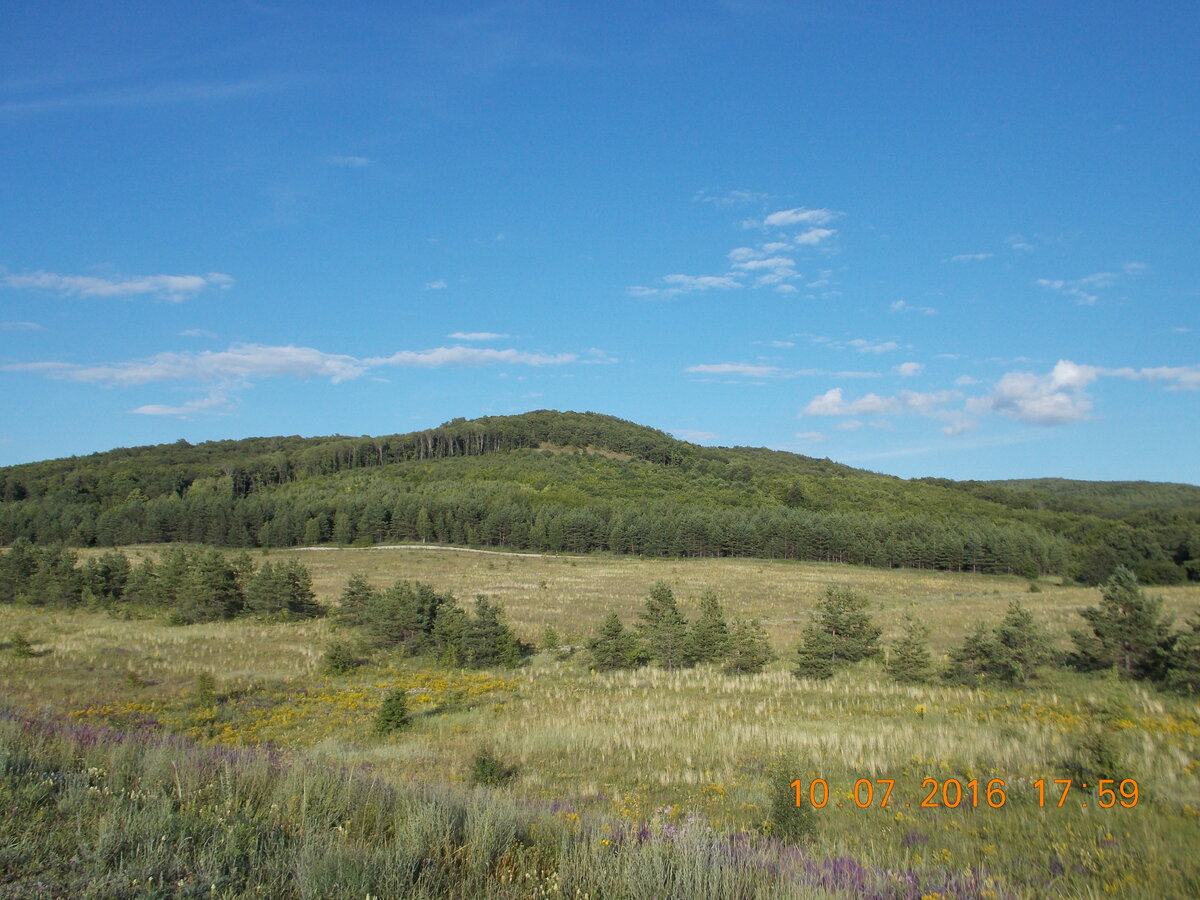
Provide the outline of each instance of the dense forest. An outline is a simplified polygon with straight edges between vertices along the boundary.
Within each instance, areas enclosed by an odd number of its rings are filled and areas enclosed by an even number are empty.
[[[1028,575],[1059,573],[1097,584],[1123,564],[1145,584],[1200,579],[1200,488],[1187,485],[1076,482],[1052,479],[1002,482],[907,481],[805,456],[757,448],[709,448],[681,441],[659,431],[600,414],[539,411],[525,414],[450,421],[435,429],[385,437],[280,437],[131,448],[0,469],[0,544],[18,540],[83,546],[182,541],[233,547],[429,542],[560,552],[602,551],[665,556],[756,556]]]

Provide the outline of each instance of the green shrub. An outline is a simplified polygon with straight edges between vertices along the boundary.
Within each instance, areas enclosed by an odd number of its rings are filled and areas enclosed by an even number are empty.
[[[518,771],[516,765],[509,765],[501,761],[490,748],[482,748],[475,755],[469,774],[469,778],[472,784],[487,786],[501,786],[511,781]]]
[[[334,641],[329,644],[322,657],[321,668],[322,673],[332,675],[339,675],[346,674],[363,665],[365,661],[357,653],[353,644],[346,641]]]
[[[397,690],[388,694],[375,718],[375,730],[377,734],[388,735],[400,730],[406,729],[411,725],[411,721],[405,692]]]
[[[26,635],[21,631],[16,631],[10,639],[9,647],[14,657],[19,658],[30,658],[36,655],[32,644]]]
[[[783,756],[767,767],[767,817],[762,830],[770,836],[784,843],[797,844],[809,842],[816,836],[817,822],[816,814],[809,802],[806,776],[808,768],[800,758],[792,756]],[[801,803],[797,805],[797,792],[792,783],[797,779],[801,779],[803,788],[800,792]]]

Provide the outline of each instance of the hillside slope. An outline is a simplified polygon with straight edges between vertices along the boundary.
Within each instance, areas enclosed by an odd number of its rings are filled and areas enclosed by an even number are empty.
[[[680,441],[661,431],[600,414],[541,410],[520,415],[451,420],[436,429],[381,437],[283,437],[137,447],[0,469],[0,540],[63,541],[80,545],[182,540],[242,546],[425,540],[546,550],[631,552],[658,555],[731,555],[833,560],[858,563],[1021,573],[1063,572],[1093,582],[1119,564],[1131,565],[1145,582],[1200,577],[1195,561],[1200,555],[1200,489],[1178,484],[1116,489],[1090,482],[955,482],[942,479],[905,480],[805,456],[760,448],[711,448]]]

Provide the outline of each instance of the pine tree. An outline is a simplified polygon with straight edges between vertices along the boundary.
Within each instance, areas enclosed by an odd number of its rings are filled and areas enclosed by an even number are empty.
[[[901,683],[916,684],[928,682],[932,678],[934,671],[933,661],[927,642],[930,629],[915,618],[905,615],[905,633],[892,643],[886,666],[889,675],[896,681]]]
[[[367,621],[367,611],[378,598],[379,592],[368,583],[365,577],[358,574],[350,576],[340,598],[337,602],[337,619],[345,625],[365,625]]]
[[[1134,572],[1119,565],[1101,588],[1102,598],[1098,605],[1081,610],[1081,615],[1090,623],[1090,633],[1082,630],[1071,632],[1077,648],[1070,661],[1078,668],[1091,670],[1115,667],[1125,678],[1142,679],[1156,679],[1164,676],[1176,637],[1170,631],[1170,621],[1162,616],[1162,597],[1147,598],[1140,589]]]
[[[592,656],[592,667],[599,671],[609,671],[636,667],[640,662],[636,636],[626,629],[615,612],[610,612],[602,624],[596,637],[588,641],[586,645]]]
[[[670,586],[661,581],[652,586],[644,608],[639,614],[641,621],[637,625],[642,643],[653,661],[658,662],[664,669],[673,670],[689,664],[687,623],[680,612]]]
[[[995,630],[995,640],[1000,652],[992,664],[993,673],[1003,681],[1013,684],[1024,684],[1032,677],[1036,668],[1050,661],[1053,655],[1049,638],[1045,631],[1033,618],[1032,613],[1016,601],[1012,601],[1004,618]]]
[[[1169,660],[1166,677],[1166,686],[1173,691],[1194,696],[1200,693],[1200,616],[1196,616],[1189,622],[1189,628],[1177,636]]]
[[[713,590],[705,590],[700,599],[700,614],[688,635],[687,655],[693,663],[715,663],[724,659],[730,654],[731,638],[723,607]]]
[[[963,644],[950,650],[948,666],[945,676],[947,680],[965,684],[977,684],[988,677],[991,667],[989,661],[999,657],[1000,651],[994,632],[985,623],[979,622],[976,627],[964,640]]]
[[[838,668],[876,655],[882,630],[872,622],[866,610],[869,602],[866,598],[848,589],[829,586],[813,612],[812,619],[803,632],[793,673],[798,678],[830,678]]]
[[[734,622],[729,634],[726,662],[722,670],[726,674],[755,674],[762,671],[765,665],[776,658],[775,653],[771,650],[766,632],[757,619],[747,622],[739,619]]]
[[[515,635],[504,622],[499,604],[490,603],[484,595],[478,595],[475,602],[474,616],[467,625],[462,638],[463,664],[472,667],[485,667],[499,665],[514,667],[520,662],[520,647]]]
[[[396,731],[408,728],[411,723],[405,691],[397,690],[389,693],[385,698],[376,716],[374,728],[377,734],[388,735]]]
[[[835,673],[836,645],[833,636],[813,621],[804,628],[802,639],[797,651],[797,658],[792,670],[793,676],[803,679],[828,679]]]
[[[817,619],[821,628],[829,634],[833,642],[833,660],[835,665],[856,662],[878,654],[882,629],[872,622],[867,611],[869,600],[849,589],[830,586],[817,606]]]

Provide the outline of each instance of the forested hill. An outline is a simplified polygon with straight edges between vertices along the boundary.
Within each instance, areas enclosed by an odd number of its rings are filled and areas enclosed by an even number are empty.
[[[1110,485],[1052,480],[1000,482],[907,481],[805,456],[757,448],[709,448],[677,440],[664,432],[596,413],[539,411],[513,416],[456,419],[426,431],[382,437],[279,437],[131,448],[0,469],[0,543],[23,539],[81,545],[192,540],[233,547],[424,541],[569,552],[605,551],[662,555],[743,555],[1034,574],[1056,572],[1095,582],[1118,564],[1130,565],[1146,583],[1200,578],[1200,488],[1184,485]]]

